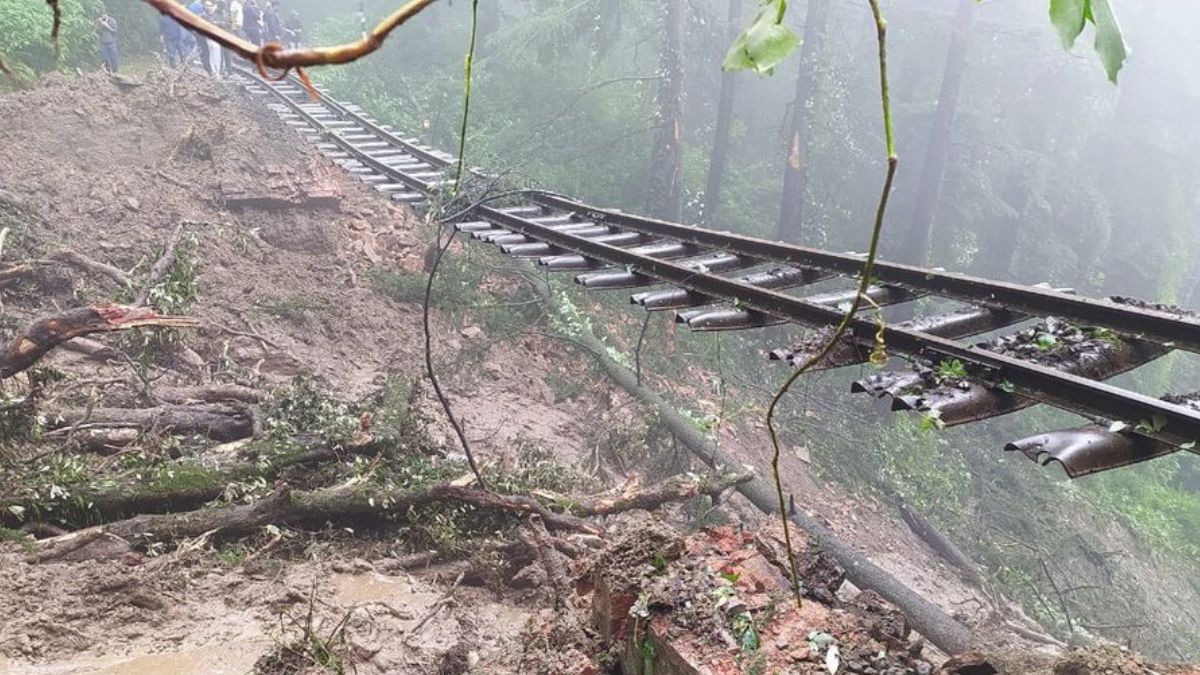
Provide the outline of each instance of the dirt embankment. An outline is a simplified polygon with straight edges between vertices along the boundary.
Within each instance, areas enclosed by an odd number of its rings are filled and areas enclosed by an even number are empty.
[[[66,250],[112,267],[136,282],[147,275],[178,225],[184,224],[183,248],[194,265],[194,289],[181,311],[200,320],[200,327],[179,332],[169,351],[144,369],[119,355],[97,360],[69,350],[57,349],[37,365],[63,375],[53,403],[86,407],[90,396],[137,406],[147,380],[155,393],[199,385],[239,385],[267,392],[304,375],[347,402],[375,393],[388,376],[421,377],[420,306],[381,294],[372,275],[382,267],[401,273],[421,271],[425,250],[418,221],[326,161],[240,89],[187,75],[152,73],[140,87],[118,88],[105,77],[49,78],[36,88],[0,98],[0,229],[8,228],[0,268],[26,260],[47,260]],[[511,661],[513,640],[530,614],[520,603],[472,587],[455,590],[452,603],[443,602],[454,576],[387,574],[337,561],[360,554],[386,558],[392,547],[347,540],[342,548],[321,542],[308,552],[322,560],[231,566],[207,546],[171,563],[149,566],[141,555],[65,565],[25,566],[22,548],[6,543],[0,592],[1,672],[242,672],[280,639],[280,609],[302,618],[313,590],[322,622],[356,607],[348,629],[364,662],[357,672],[420,672],[434,669],[451,647],[497,664]],[[466,349],[489,364],[480,376],[451,378],[452,390],[479,450],[501,460],[517,446],[511,440],[547,444],[578,437],[597,399],[588,394],[557,403],[544,383],[548,371],[573,372],[557,342],[526,338],[512,351],[490,354],[478,332],[441,319],[435,325],[439,364],[452,364]],[[5,342],[34,320],[66,307],[132,300],[135,293],[104,274],[66,265],[41,268],[34,277],[4,290],[0,337]],[[26,373],[4,383],[14,395],[27,391]],[[130,343],[115,335],[99,339],[130,354]],[[455,607],[424,617],[435,603]],[[435,410],[426,393],[418,405]],[[512,387],[509,373],[529,387]],[[98,458],[106,469],[119,464]],[[495,408],[470,401],[496,401]]]
[[[293,672],[298,665],[278,645],[336,637],[338,651],[362,673],[411,672],[597,672],[619,661],[657,658],[641,630],[649,626],[658,649],[717,669],[765,663],[799,672],[827,670],[832,646],[844,658],[842,672],[888,672],[889,667],[929,670],[938,657],[906,632],[889,633],[901,619],[871,598],[835,597],[836,585],[792,617],[775,549],[728,530],[689,538],[636,521],[611,521],[612,542],[558,539],[553,554],[527,540],[527,567],[497,579],[494,542],[483,540],[453,561],[414,560],[388,530],[355,532],[332,525],[313,538],[269,531],[234,548],[204,536],[160,548],[119,549],[101,560],[27,565],[22,544],[0,544],[0,673],[246,672]],[[418,277],[426,251],[418,221],[317,156],[267,110],[233,87],[183,75],[153,72],[142,85],[118,87],[102,76],[49,80],[36,89],[0,98],[0,229],[10,230],[0,262],[63,260],[64,250],[117,270],[117,275],[78,265],[40,266],[30,282],[4,287],[0,335],[5,341],[36,318],[82,304],[133,300],[138,282],[147,276],[180,223],[191,282],[165,286],[160,303],[200,320],[200,327],[181,332],[147,364],[130,357],[134,342],[104,338],[104,344],[124,350],[99,359],[59,348],[40,363],[54,373],[50,402],[74,405],[94,420],[96,398],[133,407],[180,387],[237,386],[269,393],[304,374],[347,402],[374,395],[390,377],[421,378],[420,312],[410,293],[380,292]],[[636,438],[597,435],[597,427],[647,429],[638,406],[594,376],[562,343],[533,333],[502,342],[448,310],[437,313],[435,351],[476,448],[496,464],[508,466],[523,445],[552,448],[560,465],[586,464],[601,476],[622,477],[620,462],[639,452]],[[986,598],[939,564],[880,508],[813,485],[798,492],[842,534],[882,560],[891,571],[967,621],[986,622]],[[0,460],[47,467],[48,472],[114,470],[136,445],[78,466],[50,461],[80,439],[72,432]],[[695,526],[737,513],[754,530],[763,522],[732,499],[732,509],[671,510],[671,521]],[[722,446],[756,463],[765,448],[753,440],[759,430],[729,430]],[[618,600],[624,613],[620,631],[595,619]],[[617,581],[623,593],[597,597],[593,586]],[[19,394],[33,386],[24,374],[4,385]],[[635,535],[667,532],[652,551]],[[415,406],[433,416],[434,402],[419,392]],[[788,457],[789,470],[804,481],[802,460]],[[153,450],[172,459],[178,448],[168,442]],[[390,286],[378,282],[381,269],[392,274]],[[20,486],[0,485],[0,497]]]

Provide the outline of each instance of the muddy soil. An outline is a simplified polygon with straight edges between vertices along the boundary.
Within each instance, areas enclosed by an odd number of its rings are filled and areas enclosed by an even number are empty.
[[[139,87],[119,89],[103,76],[49,77],[39,88],[0,97],[1,226],[11,229],[2,262],[42,257],[63,247],[143,276],[176,225],[184,221],[199,268],[197,299],[186,312],[203,320],[202,327],[185,335],[178,353],[152,371],[157,386],[229,382],[269,389],[308,374],[349,401],[374,393],[390,374],[421,378],[420,306],[382,295],[371,282],[380,269],[413,273],[422,270],[427,232],[410,212],[392,205],[321,158],[261,105],[233,86],[157,71]],[[0,673],[242,673],[293,640],[308,618],[327,635],[341,622],[359,672],[537,672],[523,651],[539,644],[535,628],[555,615],[549,597],[455,585],[459,568],[396,572],[388,549],[320,541],[243,564],[205,546],[157,557],[27,566],[20,544],[0,543]],[[566,464],[595,460],[597,423],[620,428],[644,413],[627,396],[602,382],[561,342],[533,334],[497,341],[484,329],[438,311],[435,315],[435,355],[476,449],[497,463],[525,442],[552,448]],[[789,454],[783,462],[800,507],[817,514],[894,574],[1002,645],[1030,646],[989,627],[988,598],[945,567],[882,505],[820,486],[809,478],[805,457]],[[111,281],[55,272],[33,291],[6,294],[0,320],[0,338],[53,309],[119,297]],[[128,364],[95,362],[59,349],[45,363],[73,379],[138,390]],[[723,448],[760,467],[767,463],[763,429],[732,424],[721,430]],[[764,518],[734,498],[728,511],[756,529]],[[253,205],[254,196],[282,197],[288,204]],[[437,420],[437,405],[426,392],[419,403]],[[548,639],[543,654],[563,654],[562,642]],[[564,396],[562,382],[586,383]]]

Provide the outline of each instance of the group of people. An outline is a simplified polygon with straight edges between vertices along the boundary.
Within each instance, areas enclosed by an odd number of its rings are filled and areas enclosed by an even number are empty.
[[[238,0],[194,0],[185,6],[192,13],[257,45],[275,42],[284,44],[288,48],[298,48],[302,39],[302,25],[297,12],[291,11],[285,20],[281,18],[278,0]],[[213,40],[198,36],[183,28],[171,18],[164,15],[159,18],[160,39],[167,63],[172,67],[184,66],[196,55],[208,73],[217,76],[229,73],[232,54]]]

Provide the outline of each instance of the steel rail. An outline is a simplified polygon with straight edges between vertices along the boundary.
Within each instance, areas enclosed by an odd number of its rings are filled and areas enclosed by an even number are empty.
[[[1020,395],[1070,411],[1132,422],[1155,419],[1165,421],[1156,432],[1142,432],[1173,445],[1183,445],[1200,438],[1200,412],[1096,381],[905,327],[889,327],[886,332],[888,348],[905,354],[959,359],[985,371],[992,381],[1006,380],[1021,389]],[[493,207],[477,206],[472,216],[537,241],[574,252],[592,267],[616,266],[698,294],[732,300],[736,308],[750,310],[788,322],[817,327],[835,326],[845,317],[842,311],[783,293],[705,272],[698,268],[572,234]],[[1157,340],[1169,346],[1200,350],[1200,322],[1153,310],[1116,305],[1050,291],[884,262],[877,275],[881,281],[992,307],[1062,315]],[[569,212],[590,221],[714,251],[855,276],[863,261],[858,257],[708,230],[601,209],[550,193],[533,194],[531,201],[544,207]],[[338,115],[357,122],[387,142],[434,165],[449,166],[450,162],[398,137],[322,94],[323,102]],[[414,180],[401,169],[382,163],[349,142],[337,138],[339,146],[377,172],[407,183]],[[851,336],[873,341],[877,324],[855,316],[848,324]],[[328,128],[303,110],[300,105],[270,83],[262,85],[319,128]],[[1129,321],[1143,321],[1141,330],[1131,331]]]
[[[1067,410],[1133,422],[1160,418],[1167,421],[1154,436],[1177,445],[1200,439],[1200,412],[1096,381],[951,340],[905,328],[890,327],[885,332],[888,348],[911,355],[930,355],[958,359],[989,371],[995,381],[1006,380],[1023,390],[1020,394]],[[553,245],[578,251],[582,255],[610,265],[622,267],[698,293],[732,299],[736,306],[815,328],[836,325],[845,317],[842,311],[769,289],[754,286],[732,279],[704,273],[667,260],[657,259],[603,243],[578,238],[488,207],[478,207],[476,216],[514,232],[519,232]],[[851,320],[848,332],[860,339],[873,340],[878,327],[873,321],[856,317]]]
[[[1019,311],[1035,316],[1055,315],[1088,325],[1102,326],[1136,337],[1157,341],[1169,347],[1200,353],[1200,319],[1157,310],[1103,301],[1057,291],[877,260],[872,274],[881,281],[924,291],[936,295],[990,307]],[[545,207],[576,213],[596,223],[607,223],[633,231],[703,246],[752,259],[819,269],[855,277],[862,269],[861,257],[735,234],[704,229],[600,208],[550,192],[530,194],[530,201]],[[433,166],[450,167],[452,162],[400,137],[371,120],[350,110],[318,89],[321,100],[339,114]]]
[[[1018,311],[1037,316],[1057,315],[1090,326],[1102,326],[1136,337],[1153,340],[1172,347],[1200,353],[1200,319],[1157,310],[1113,303],[1045,289],[877,260],[872,273],[879,281],[926,291],[932,294],[975,304]],[[629,230],[709,247],[718,251],[783,264],[822,269],[854,277],[862,270],[863,258],[850,254],[841,254],[780,242],[695,227],[594,207],[583,202],[549,193],[531,195],[531,201],[547,207],[576,212],[594,222],[611,224]]]

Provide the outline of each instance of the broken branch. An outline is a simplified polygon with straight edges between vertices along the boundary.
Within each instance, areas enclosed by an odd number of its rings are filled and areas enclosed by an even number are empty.
[[[296,491],[284,486],[267,498],[251,504],[242,504],[172,513],[145,514],[99,526],[107,532],[130,541],[189,538],[217,528],[223,536],[237,536],[253,533],[268,525],[298,525],[355,520],[385,520],[416,506],[442,502],[467,503],[482,509],[538,516],[549,529],[597,535],[605,532],[602,526],[575,516],[550,510],[531,497],[519,495],[503,495],[447,483],[439,483],[421,488],[391,489],[366,484],[337,486],[306,491]],[[223,485],[218,479],[202,489],[188,487],[188,492],[147,494],[146,488],[138,485],[125,486],[120,500],[106,499],[103,494],[86,495],[102,514],[121,512],[113,507],[117,503],[146,510],[155,502],[200,504],[220,494]],[[645,500],[627,500],[622,510],[640,509]],[[656,494],[672,494],[656,485],[647,491]],[[699,493],[695,491],[675,490],[676,495]],[[55,539],[48,539],[45,545],[54,545]]]
[[[185,223],[180,223],[172,233],[161,256],[152,267],[143,289],[139,294],[135,304],[139,306],[144,306],[148,304],[150,291],[165,278],[176,261],[178,247],[181,242]]]
[[[29,368],[55,347],[69,340],[89,334],[124,330],[141,327],[184,328],[198,326],[198,321],[187,317],[162,315],[146,308],[117,305],[104,305],[75,308],[38,320],[15,338],[0,354],[0,379],[8,378]]]
[[[119,285],[126,288],[132,288],[132,280],[125,272],[114,266],[92,259],[77,252],[66,250],[62,250],[51,253],[47,260],[61,262],[93,274],[110,278]]]

